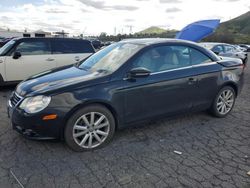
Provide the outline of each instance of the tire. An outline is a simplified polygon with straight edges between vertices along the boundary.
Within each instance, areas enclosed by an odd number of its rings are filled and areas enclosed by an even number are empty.
[[[73,150],[78,152],[87,151],[93,150],[104,146],[110,142],[115,132],[115,122],[114,118],[112,114],[108,109],[101,105],[89,105],[75,112],[69,119],[66,125],[64,132],[65,141],[68,146]]]
[[[0,86],[3,86],[4,84],[4,80],[1,74],[0,75]]]
[[[227,116],[230,113],[234,106],[236,97],[236,93],[234,89],[235,88],[233,88],[229,86],[225,86],[220,90],[216,96],[210,109],[210,112],[216,117],[222,118]],[[226,98],[227,93],[232,97],[228,97],[228,101]],[[222,97],[225,96],[224,98]]]
[[[242,60],[244,65],[245,67],[248,61],[248,58],[246,56],[246,58]]]

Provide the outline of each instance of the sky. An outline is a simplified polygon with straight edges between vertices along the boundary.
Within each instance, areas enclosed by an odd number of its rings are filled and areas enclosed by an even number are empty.
[[[157,26],[166,29],[180,29],[192,22],[205,19],[220,19],[224,21],[234,18],[250,10],[250,0],[0,0],[0,28],[8,28],[12,30],[26,31],[33,31],[40,30],[52,32],[64,30],[72,35],[98,35],[102,32],[109,34],[127,33],[140,31],[151,26]]]

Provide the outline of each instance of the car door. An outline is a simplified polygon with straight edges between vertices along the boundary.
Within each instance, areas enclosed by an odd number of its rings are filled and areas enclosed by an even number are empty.
[[[203,52],[197,49],[193,48],[190,47],[190,53],[192,68],[192,75],[197,78],[197,88],[195,93],[194,91],[192,98],[193,108],[200,108],[204,109],[209,108],[218,90],[218,79],[220,75],[221,66],[215,61],[206,54]]]
[[[55,60],[57,68],[58,67],[64,66],[66,65],[70,65],[78,62],[83,59],[84,59],[94,53],[94,50],[89,41],[72,39],[54,39],[56,40],[52,40],[52,50],[53,56]]]
[[[55,68],[55,63],[51,57],[51,53],[50,44],[48,40],[34,40],[26,39],[28,40],[24,40],[20,41],[9,56],[6,56],[5,62],[6,70],[6,81],[16,81],[23,80],[31,76],[50,69]],[[16,53],[20,53],[20,57],[16,57],[12,56]]]
[[[135,80],[125,79],[123,85],[124,85],[123,89],[125,94],[124,104],[125,118],[127,123],[140,120],[167,114],[173,114],[186,111],[192,107],[192,101],[191,99],[196,88],[196,78],[192,76],[193,71],[190,62],[190,57],[188,53],[188,48],[185,46],[172,46],[162,45],[150,48],[138,56],[131,64],[130,69],[138,67],[143,67],[149,69],[151,72],[150,76],[143,78],[136,78]]]

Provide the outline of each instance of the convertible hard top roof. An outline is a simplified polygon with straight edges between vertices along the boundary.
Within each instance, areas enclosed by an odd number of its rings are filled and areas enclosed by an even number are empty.
[[[185,40],[178,39],[162,38],[144,38],[142,39],[125,39],[120,42],[124,42],[137,44],[148,45],[164,43],[183,43],[181,44],[185,43],[198,45],[197,44],[197,43]]]
[[[147,46],[161,44],[163,44],[186,45],[190,47],[193,47],[201,51],[207,55],[208,56],[215,61],[219,60],[218,56],[217,56],[209,50],[203,47],[198,43],[190,41],[179,39],[160,38],[159,38],[145,38],[141,39],[126,39],[121,41],[121,42],[135,44]]]

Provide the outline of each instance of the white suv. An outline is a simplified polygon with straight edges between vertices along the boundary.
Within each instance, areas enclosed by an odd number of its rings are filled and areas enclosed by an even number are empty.
[[[31,76],[47,70],[62,66],[67,65],[73,64],[89,56],[95,52],[95,51],[90,41],[86,40],[67,38],[18,38],[12,40],[3,46],[0,50],[0,85],[3,85],[7,83],[17,82],[25,79]]]

